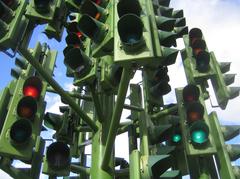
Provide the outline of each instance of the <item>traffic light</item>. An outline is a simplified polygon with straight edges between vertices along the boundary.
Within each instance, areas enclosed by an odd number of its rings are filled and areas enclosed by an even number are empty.
[[[75,78],[74,85],[79,85],[85,82],[88,83],[92,83],[94,80],[96,75],[97,65],[97,61],[93,59],[90,59],[88,55],[90,54],[89,48],[88,48],[90,44],[89,40],[85,40],[84,44],[82,41],[83,37],[82,34],[75,30],[75,22],[71,22],[69,26],[68,32],[69,32],[65,40],[66,40],[67,46],[63,51],[64,55],[64,63],[67,67],[67,73],[70,69],[72,71],[72,75],[70,75],[70,77],[74,76]]]
[[[153,12],[151,15],[152,2],[146,4],[142,1],[133,0],[129,1],[125,0],[122,0],[117,3],[115,11],[115,18],[116,28],[114,32],[114,61],[122,65],[126,65],[130,60],[134,63],[141,64],[146,64],[151,65],[151,63],[161,65],[169,65],[174,63],[178,52],[176,49],[168,48],[169,46],[174,45],[175,41],[175,34],[171,32],[163,32],[164,29],[160,28],[165,26],[169,29],[173,30],[175,20],[171,19],[161,16],[155,18],[155,14]],[[160,45],[161,40],[166,47]],[[155,30],[157,29],[162,30],[162,31]]]
[[[234,98],[238,96],[240,91],[240,88],[238,87],[233,87],[235,86],[228,87],[229,84],[230,86],[233,82],[234,84],[235,74],[230,74],[226,73],[230,70],[230,62],[224,62],[218,63],[213,53],[211,53],[211,58],[215,72],[214,76],[212,76],[211,81],[215,94],[218,104],[219,105],[221,109],[225,109],[229,100]]]
[[[85,0],[87,1],[83,1],[81,5],[79,10],[82,14],[82,15],[78,23],[78,27],[79,29],[83,34],[85,36],[91,39],[92,41],[91,47],[92,51],[92,56],[95,57],[100,57],[102,56],[111,54],[113,50],[113,17],[114,17],[113,6],[114,4],[107,1],[95,1]],[[101,3],[104,2],[103,4]]]
[[[169,142],[171,146],[172,145],[177,146],[181,144],[182,142],[182,133],[180,128],[180,124],[175,124],[177,125],[173,126],[173,131],[171,135],[170,136]]]
[[[163,105],[162,96],[163,96],[167,94],[171,91],[171,88],[169,84],[168,84],[170,80],[168,74],[168,70],[167,66],[158,66],[157,68],[155,67],[145,67],[145,69],[143,73],[144,83],[145,83],[144,87],[146,91],[146,93],[147,101],[154,106],[155,105],[159,106]]]
[[[189,35],[184,35],[183,39],[184,39],[185,48],[181,52],[184,68],[186,75],[188,83],[197,84],[201,84],[201,85],[209,79],[215,74],[214,66],[212,62],[212,53],[209,53],[207,47],[205,40],[204,40],[202,31],[198,28],[194,28],[190,30]]]
[[[180,118],[181,129],[185,148],[188,155],[210,155],[216,152],[216,148],[211,134],[212,132],[209,126],[209,120],[202,95],[202,93],[199,88],[199,87],[195,85],[190,84],[181,89],[176,89],[176,92],[178,104],[178,111]]]
[[[26,161],[31,161],[33,156],[33,148],[35,147],[37,138],[38,138],[42,128],[42,121],[45,108],[46,104],[44,101],[47,85],[37,74],[32,66],[22,60],[15,60],[18,65],[23,67],[22,70],[23,71],[15,82],[15,86],[11,91],[12,97],[9,102],[8,110],[2,130],[0,138],[0,143],[4,145],[0,145],[0,154],[11,158]],[[41,61],[41,63],[45,69],[49,74],[52,74],[55,62],[56,53],[44,48],[38,43],[36,47],[32,52],[35,59]]]
[[[230,63],[228,62],[218,63],[215,56],[213,52],[208,52],[206,44],[203,37],[202,31],[198,28],[194,28],[189,31],[189,36],[184,36],[185,49],[181,51],[181,55],[183,60],[184,69],[186,74],[187,80],[189,83],[198,84],[204,84],[210,78],[219,106],[223,109],[225,109],[228,102],[228,100],[235,98],[239,95],[240,87],[226,87],[233,83],[235,75],[233,74],[223,74],[230,70]]]
[[[194,59],[195,57],[196,63],[196,70],[201,73],[205,73],[205,72],[209,71],[210,67],[209,64],[210,60],[210,56],[209,52],[206,51],[206,42],[202,39],[203,37],[202,32],[201,30],[197,28],[194,28],[190,30],[189,35],[189,43],[192,48],[192,52]]]
[[[113,57],[111,56],[106,56],[101,58],[101,64],[100,62],[101,68],[101,76],[100,81],[101,87],[105,90],[110,92],[111,91],[116,93],[118,89],[118,86],[120,82],[122,74],[123,69],[124,68],[119,65],[115,63],[114,64]]]
[[[45,105],[42,97],[43,93],[42,90],[43,86],[42,82],[37,76],[32,76],[26,79],[19,78],[13,98],[11,102],[9,111],[5,122],[3,128],[4,133],[2,133],[0,140],[5,145],[0,148],[0,153],[4,156],[8,156],[27,161],[31,160],[32,154],[32,150],[35,145],[35,141],[41,130],[41,118],[44,111]],[[17,90],[22,89],[22,93],[20,96]]]
[[[237,160],[240,156],[240,145],[238,144],[225,144],[225,141],[228,141],[235,138],[235,137],[239,135],[240,130],[240,126],[238,125],[228,125],[220,126],[218,118],[216,112],[212,112],[210,115],[210,123],[211,127],[214,132],[212,133],[217,149],[218,149],[216,155],[216,162],[220,178],[239,178],[239,166],[232,166],[232,161],[233,161]]]
[[[53,0],[31,0],[27,7],[27,12],[26,10],[25,16],[29,19],[33,21],[35,21],[39,24],[41,24],[50,23],[54,21],[54,17],[57,9],[57,6],[62,2],[58,0],[51,1]]]
[[[70,172],[70,164],[71,160],[70,149],[67,144],[59,141],[51,144],[47,147],[47,150],[46,155],[44,159],[43,169],[43,173],[46,174],[53,176],[69,176]]]
[[[186,25],[186,20],[184,16],[183,10],[176,10],[172,12],[172,16],[171,17],[175,19],[174,29],[173,31],[177,34],[177,38],[182,38],[184,34],[185,35],[188,34],[188,27]]]
[[[66,6],[64,2],[65,1],[57,1],[56,8],[55,12],[54,19],[52,22],[48,23],[44,30],[44,32],[47,36],[50,39],[54,38],[58,41],[60,42],[63,34],[64,26],[65,21],[66,23],[67,18],[67,14],[68,14]]]
[[[24,36],[28,21],[23,15],[25,11],[27,5],[27,1],[21,0],[3,0],[5,1],[0,1],[0,48],[1,50],[5,50],[9,48],[14,49],[16,48],[18,42],[21,41],[23,36]]]

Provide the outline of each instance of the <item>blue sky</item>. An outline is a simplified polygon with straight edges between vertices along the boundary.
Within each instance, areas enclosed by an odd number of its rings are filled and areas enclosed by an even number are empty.
[[[240,25],[239,21],[240,17],[240,0],[172,0],[171,6],[177,9],[183,9],[189,28],[197,27],[202,29],[209,50],[214,52],[219,62],[220,61],[232,61],[231,69],[231,73],[238,73],[235,80],[234,86],[240,86],[240,60],[239,55],[240,29]],[[55,78],[64,88],[69,90],[72,88],[71,79],[65,77],[65,68],[63,64],[63,56],[62,52],[65,46],[65,42],[64,37],[61,44],[54,40],[48,40],[45,35],[41,33],[44,28],[41,26],[35,30],[30,46],[33,49],[37,41],[46,42],[50,45],[51,49],[58,49],[57,67],[54,72]],[[222,124],[240,124],[240,112],[239,107],[240,101],[240,97],[230,101],[225,111],[221,110],[218,108],[211,109],[209,100],[206,105],[209,107],[209,111],[216,110],[220,119]],[[165,97],[165,101],[170,103],[175,101],[174,92],[174,87],[182,87],[186,85],[186,81],[184,76],[184,72],[182,68],[181,60],[178,58],[177,63],[169,67],[170,81],[173,91]],[[10,75],[10,71],[14,66],[14,59],[7,57],[4,53],[0,52],[0,61],[3,68],[0,72],[0,89],[4,88],[12,78]],[[46,96],[48,103],[47,111],[56,112],[61,104],[59,97],[55,95],[53,96],[48,93]],[[116,152],[116,156],[124,156],[128,151],[127,146],[121,150]],[[126,143],[126,135],[121,135],[116,142],[121,144]],[[240,139],[240,135],[233,140],[233,142],[239,143]],[[178,48],[183,48],[181,39],[177,42],[180,46]],[[125,111],[122,118],[124,118],[129,114]],[[3,178],[7,179],[6,175],[0,173]],[[64,31],[64,36],[67,34]],[[139,79],[135,80],[139,82]],[[238,160],[237,164],[240,164]]]

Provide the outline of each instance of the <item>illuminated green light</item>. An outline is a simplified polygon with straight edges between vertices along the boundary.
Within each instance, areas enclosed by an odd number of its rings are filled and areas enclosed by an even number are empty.
[[[208,139],[208,136],[204,130],[199,129],[194,131],[191,133],[191,138],[193,142],[197,144],[201,144],[205,143]]]
[[[177,143],[181,141],[182,137],[180,134],[174,134],[172,137],[172,141],[175,143]]]

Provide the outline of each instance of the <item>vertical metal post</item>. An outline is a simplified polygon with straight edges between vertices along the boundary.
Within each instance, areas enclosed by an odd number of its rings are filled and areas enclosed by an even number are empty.
[[[140,171],[140,154],[138,150],[133,150],[130,154],[130,171],[129,169],[130,175],[130,179],[139,179],[141,178]]]
[[[130,167],[129,172],[130,179],[140,179],[140,154],[138,150],[137,149],[137,142],[136,133],[136,129],[134,125],[129,125],[128,129],[129,147],[129,162],[130,160],[129,167]]]
[[[109,153],[110,154],[111,153],[114,143],[115,138],[117,134],[117,131],[119,124],[125,100],[129,82],[132,75],[132,72],[130,68],[125,68],[127,67],[123,68],[123,72],[121,78],[118,91],[116,104],[114,107],[113,113],[110,124],[109,131],[107,136],[105,152],[104,153],[102,167],[102,168],[107,170],[110,157]]]
[[[108,132],[110,129],[110,121],[112,116],[113,110],[114,99],[114,95],[106,96],[108,95],[102,95],[101,100],[102,98],[101,103],[103,107],[102,109],[104,114],[105,114],[105,119],[101,124],[98,120],[96,123],[98,125],[99,129],[93,136],[92,141],[92,162],[90,173],[91,178],[94,179],[113,179],[114,177],[114,157],[113,146],[110,151],[109,149],[108,155],[109,159],[106,164],[108,166],[107,170],[102,170],[104,169],[100,166],[104,160],[104,153],[106,150],[106,143],[107,137],[109,133]]]

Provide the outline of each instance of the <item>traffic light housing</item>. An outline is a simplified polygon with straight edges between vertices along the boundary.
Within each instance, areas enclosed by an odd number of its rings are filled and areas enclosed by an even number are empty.
[[[229,84],[230,86],[233,82],[234,84],[235,74],[230,74],[226,73],[230,70],[230,62],[224,62],[218,63],[213,53],[211,53],[211,58],[215,72],[215,74],[211,79],[211,81],[215,94],[218,104],[219,105],[221,109],[225,109],[227,105],[229,100],[234,98],[238,96],[240,91],[240,88],[238,87],[233,87],[235,86],[228,87]]]
[[[144,86],[145,91],[146,95],[146,98],[150,105],[149,106],[150,108],[154,106],[163,106],[163,102],[162,97],[163,96],[167,94],[171,91],[171,88],[169,84],[170,79],[169,78],[168,74],[168,70],[167,66],[160,66],[156,67],[145,67],[143,73],[143,77],[145,85]]]
[[[89,57],[90,53],[90,40],[88,39],[85,40],[82,33],[78,30],[76,21],[74,21],[69,23],[68,28],[67,27],[68,34],[65,40],[66,40],[67,46],[64,50],[63,53],[65,58],[64,59],[64,64],[66,65],[67,69],[67,73],[71,70],[72,75],[69,76],[75,78],[74,85],[89,84],[93,83],[96,77],[97,66],[98,62],[94,59]]]
[[[190,30],[188,37],[186,34],[184,37],[185,49],[181,51],[181,54],[183,61],[184,68],[188,82],[194,84],[201,84],[204,88],[208,87],[204,84],[209,79],[210,79],[213,87],[218,104],[220,108],[225,109],[229,100],[234,98],[239,95],[240,87],[228,87],[228,85],[232,84],[234,81],[235,74],[223,74],[230,70],[230,63],[226,62],[218,63],[215,56],[213,52],[208,52],[206,44],[203,37],[202,31],[198,28],[194,28]]]
[[[121,79],[123,68],[123,67],[115,63],[114,64],[113,57],[109,56],[106,56],[101,58],[100,67],[101,65],[101,70],[100,83],[103,90],[110,92],[117,93],[118,87],[119,84]]]
[[[21,0],[15,0],[11,1],[0,1],[0,12],[1,10],[0,17],[0,48],[1,50],[5,50],[10,49],[8,48],[15,49],[16,47],[18,42],[22,40],[22,38],[24,35],[28,24],[28,20],[23,16],[27,5],[27,1]]]
[[[4,156],[25,161],[29,161],[33,160],[33,148],[35,147],[37,138],[38,138],[42,128],[42,122],[43,116],[45,109],[46,104],[44,101],[47,85],[35,72],[34,68],[29,64],[26,66],[18,60],[19,64],[23,65],[23,72],[15,82],[14,89],[11,93],[12,93],[12,97],[9,103],[8,112],[3,126],[2,131],[0,138],[0,143],[5,145],[0,145],[0,154]],[[47,49],[43,50],[44,48],[38,43],[34,50],[31,52],[36,60],[40,60],[46,71],[51,75],[55,64],[56,53]],[[42,59],[41,60],[43,52],[44,53],[48,54]]]
[[[44,157],[43,172],[43,173],[54,176],[69,176],[70,172],[70,161],[71,163],[70,149],[67,144],[66,144],[62,142],[58,141],[51,144],[47,147],[46,156]]]
[[[42,120],[41,120],[43,113],[45,109],[45,104],[43,100],[42,83],[40,79],[36,76],[32,76],[25,80],[26,79],[19,78],[16,86],[16,90],[14,94],[11,102],[9,111],[7,117],[7,119],[4,124],[3,128],[3,132],[1,136],[0,141],[6,145],[0,147],[0,153],[4,156],[8,156],[27,161],[31,160],[32,156],[32,150],[35,145],[36,138],[39,134],[41,130],[41,124]],[[18,90],[22,88],[22,95],[19,95]],[[13,114],[9,113],[13,111]]]
[[[197,84],[202,84],[212,77],[214,74],[213,65],[211,57],[211,53],[209,53],[201,29],[197,28],[194,28],[190,30],[189,35],[185,35],[183,36],[185,47],[181,52],[184,68],[188,83]]]
[[[92,52],[92,56],[96,58],[99,57],[106,55],[110,55],[113,51],[113,25],[114,19],[113,21],[114,13],[114,3],[110,3],[107,1],[97,1],[95,2],[88,0],[82,3],[79,10],[82,14],[82,15],[78,23],[78,27],[79,29],[83,34],[85,36],[91,39],[92,40],[91,47]]]
[[[199,87],[195,85],[190,84],[181,89],[176,89],[176,93],[178,105],[178,113],[180,117],[180,122],[183,139],[184,146],[186,149],[187,155],[193,156],[202,155],[211,155],[216,153],[216,149],[214,141],[211,135],[213,131],[211,130],[209,122],[209,118],[206,110],[202,93]]]
[[[56,13],[57,5],[62,1],[57,0],[51,1],[53,0],[43,0],[45,1],[39,0],[31,0],[27,7],[27,11],[26,11],[25,15],[27,18],[40,24],[50,23],[54,21],[55,11]]]
[[[155,65],[169,65],[175,62],[178,51],[175,49],[170,48],[161,46],[160,43],[166,38],[170,38],[171,40],[167,40],[165,44],[169,47],[169,41],[172,41],[174,34],[168,33],[161,35],[159,33],[156,29],[158,29],[156,23],[154,14],[151,14],[150,20],[148,16],[151,12],[152,2],[146,4],[142,1],[132,0],[133,1],[122,0],[115,4],[115,15],[114,48],[114,61],[122,66],[127,65],[130,61],[137,64],[142,65],[146,64],[151,65],[151,63]]]
[[[47,25],[44,30],[44,32],[47,36],[50,39],[54,38],[55,39],[59,42],[60,42],[63,34],[64,26],[64,22],[66,22],[67,18],[67,16],[68,12],[65,4],[64,1],[57,1],[56,8],[53,21],[47,24]]]

